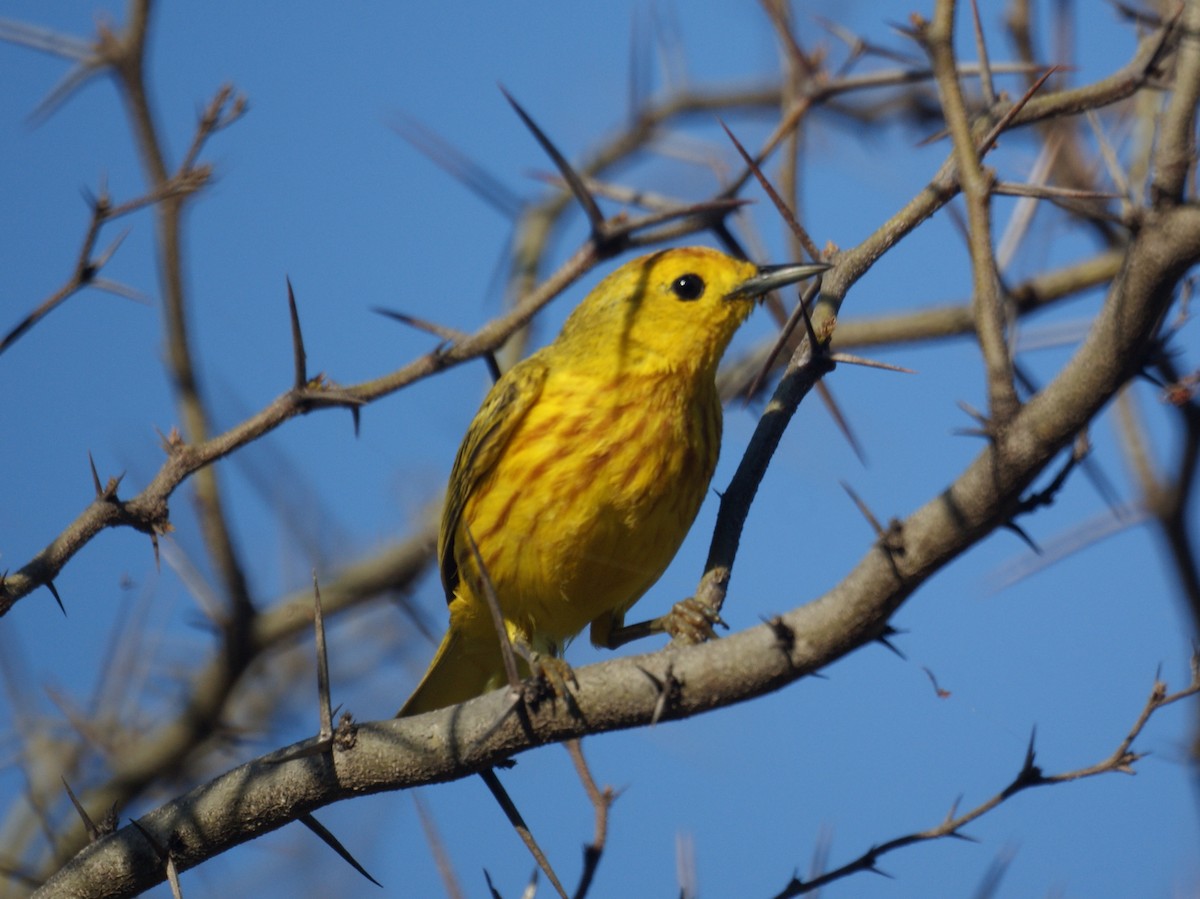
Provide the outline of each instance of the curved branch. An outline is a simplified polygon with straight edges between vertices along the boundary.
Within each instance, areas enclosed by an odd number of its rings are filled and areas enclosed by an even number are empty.
[[[948,488],[894,528],[894,542],[872,547],[843,581],[825,595],[765,624],[705,645],[669,647],[656,653],[602,663],[579,670],[573,710],[543,703],[516,717],[506,692],[497,691],[464,704],[417,717],[370,723],[343,735],[343,749],[317,757],[297,758],[294,747],[246,764],[140,818],[138,822],[84,849],[35,895],[130,896],[163,880],[164,865],[140,831],[172,849],[171,860],[182,870],[324,805],[349,797],[459,778],[532,747],[590,734],[645,725],[660,718],[682,718],[743,701],[788,685],[877,638],[894,612],[919,585],[1006,520],[1027,486],[1136,372],[1184,271],[1200,259],[1200,208],[1180,207],[1149,214],[1087,339],[1051,385],[1021,408],[1007,427]]]

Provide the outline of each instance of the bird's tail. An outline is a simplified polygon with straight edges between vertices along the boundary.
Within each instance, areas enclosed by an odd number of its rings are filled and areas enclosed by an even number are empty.
[[[411,716],[463,702],[496,688],[504,682],[504,667],[497,636],[493,633],[474,634],[465,632],[463,628],[452,623],[441,643],[430,666],[419,684],[398,713],[397,717]]]

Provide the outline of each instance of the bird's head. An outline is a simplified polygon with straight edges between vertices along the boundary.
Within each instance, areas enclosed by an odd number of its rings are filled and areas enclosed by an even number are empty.
[[[824,264],[802,264],[761,267],[703,246],[662,250],[629,261],[599,283],[569,318],[558,341],[568,355],[584,364],[611,364],[624,369],[714,371],[737,328],[746,320],[756,300],[771,291],[827,270]]]

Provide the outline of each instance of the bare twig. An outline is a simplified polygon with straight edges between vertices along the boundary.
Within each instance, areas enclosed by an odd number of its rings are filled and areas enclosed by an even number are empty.
[[[57,290],[43,301],[0,339],[0,355],[4,352],[46,316],[72,296],[88,286],[95,287],[130,298],[141,299],[140,295],[128,287],[98,278],[98,274],[112,257],[127,235],[128,231],[122,233],[97,255],[94,250],[103,225],[115,218],[121,213],[114,211],[108,193],[102,188],[100,195],[92,201],[92,211],[91,218],[72,272],[67,281]]]
[[[990,217],[990,199],[993,177],[982,169],[976,137],[963,98],[956,67],[953,48],[955,2],[951,0],[938,0],[932,22],[921,30],[921,39],[933,66],[948,128],[953,138],[957,174],[966,202],[969,225],[969,244],[973,273],[973,306],[977,337],[985,365],[990,414],[995,427],[1003,427],[1019,407],[1013,380],[1011,357],[1004,337],[1007,325],[993,250]]]
[[[879,872],[878,862],[884,855],[918,843],[946,838],[971,839],[962,832],[965,827],[1029,788],[1056,784],[1112,773],[1133,773],[1133,766],[1143,755],[1131,751],[1132,745],[1156,711],[1175,702],[1200,693],[1200,678],[1195,677],[1189,686],[1173,694],[1167,694],[1165,684],[1156,681],[1146,702],[1129,732],[1109,756],[1089,766],[1056,774],[1046,775],[1036,763],[1032,738],[1018,774],[1007,787],[968,811],[959,814],[956,801],[941,823],[929,829],[894,838],[875,845],[855,859],[839,867],[804,881],[794,877],[774,899],[784,899],[813,892],[832,882],[859,872]]]
[[[438,831],[429,808],[418,791],[414,791],[412,795],[414,806],[444,888],[449,899],[464,899],[465,895],[456,875],[446,849],[445,843]]]
[[[572,899],[584,899],[589,890],[607,842],[608,816],[617,793],[610,787],[600,789],[595,782],[582,751],[581,741],[572,739],[564,744],[571,758],[581,782],[593,806],[595,815],[594,835],[592,841],[584,847],[584,862],[579,883]]]

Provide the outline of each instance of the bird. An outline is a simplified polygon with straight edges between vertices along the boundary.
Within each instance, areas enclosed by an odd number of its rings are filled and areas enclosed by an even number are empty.
[[[612,647],[628,610],[658,580],[681,545],[701,506],[719,455],[723,413],[715,382],[718,365],[738,327],[748,318],[758,297],[826,270],[823,264],[756,265],[707,247],[665,248],[628,261],[598,283],[567,319],[557,339],[510,368],[491,388],[464,436],[452,468],[439,530],[437,557],[449,610],[449,626],[427,671],[397,716],[406,717],[464,702],[506,683],[501,640],[488,597],[493,597],[510,642],[525,658],[556,657],[587,626],[593,644]]]

